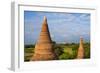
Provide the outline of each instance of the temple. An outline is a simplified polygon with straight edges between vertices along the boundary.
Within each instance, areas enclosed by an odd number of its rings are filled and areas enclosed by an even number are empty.
[[[79,59],[83,59],[84,57],[84,51],[83,42],[83,38],[81,36],[80,41],[78,50],[77,57]]]
[[[47,21],[47,19],[44,15],[44,21],[43,19],[42,27],[39,38],[35,46],[34,54],[33,55],[31,59],[31,61],[38,61],[41,60],[39,61],[44,60],[52,60],[56,59],[56,56],[54,52],[53,47],[52,41],[50,35]]]

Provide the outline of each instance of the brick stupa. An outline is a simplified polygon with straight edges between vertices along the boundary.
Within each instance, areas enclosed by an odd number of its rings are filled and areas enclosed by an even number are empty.
[[[83,42],[83,38],[81,36],[80,41],[78,50],[77,57],[79,59],[83,59],[84,57],[84,51]]]
[[[42,27],[39,38],[35,46],[35,48],[33,56],[31,59],[31,61],[38,61],[41,60],[39,61],[44,60],[52,60],[56,59],[56,56],[54,52],[53,47],[52,41],[50,35],[48,26],[47,21],[47,19],[44,15],[44,19],[43,22]]]

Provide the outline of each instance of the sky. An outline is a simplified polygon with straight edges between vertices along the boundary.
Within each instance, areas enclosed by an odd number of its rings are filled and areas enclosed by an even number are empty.
[[[38,40],[42,25],[43,21],[43,17],[46,16],[47,18],[48,25],[50,33],[50,34],[52,41],[55,41],[57,43],[78,43],[80,39],[81,36],[83,38],[85,42],[89,42],[90,40],[90,14],[88,13],[68,13],[52,12],[42,12],[36,11],[38,12],[34,11],[24,11],[24,43],[27,44],[35,44],[37,41]]]

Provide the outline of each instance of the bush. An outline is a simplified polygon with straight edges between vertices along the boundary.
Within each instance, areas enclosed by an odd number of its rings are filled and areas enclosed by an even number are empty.
[[[57,57],[61,55],[63,53],[63,49],[61,48],[55,48],[55,52]]]
[[[61,60],[70,59],[74,59],[75,58],[73,54],[65,53],[63,53],[63,54],[59,56],[60,61]]]

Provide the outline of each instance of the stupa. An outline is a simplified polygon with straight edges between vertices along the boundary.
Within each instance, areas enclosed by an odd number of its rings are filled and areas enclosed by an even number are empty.
[[[84,57],[84,51],[83,42],[83,38],[81,36],[80,41],[78,50],[77,57],[79,59],[83,59]]]
[[[35,46],[35,48],[33,56],[32,55],[31,61],[38,61],[41,60],[39,61],[44,60],[52,60],[56,59],[56,56],[54,52],[53,47],[52,41],[50,35],[48,25],[46,16],[44,16],[44,21],[43,19],[42,27],[39,38]]]

